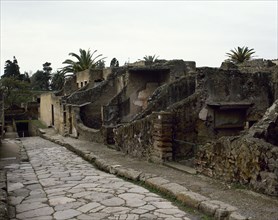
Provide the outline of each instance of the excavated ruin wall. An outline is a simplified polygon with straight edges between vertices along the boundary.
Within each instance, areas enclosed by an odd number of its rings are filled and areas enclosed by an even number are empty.
[[[157,111],[164,110],[168,111],[167,107],[177,102],[185,99],[191,95],[195,92],[195,76],[189,76],[181,79],[172,83],[161,86],[155,93],[152,97],[153,101],[154,102],[150,101],[149,105],[146,111],[145,111],[137,117],[138,119],[119,127],[114,129],[114,136],[115,142],[119,149],[123,152],[132,156],[149,160],[151,156],[153,148],[153,139],[152,135],[153,123],[153,116],[152,112]],[[193,110],[196,104],[198,95],[195,96],[181,104],[173,105],[170,112],[175,112],[176,115],[185,123],[181,123],[181,127],[179,127],[179,134],[183,133],[182,129],[183,129],[182,125],[186,126],[190,119],[195,120],[191,117],[197,112]],[[183,150],[178,147],[176,150],[181,154],[183,151],[186,155],[187,150]],[[187,117],[181,117],[185,115],[183,114],[187,114]],[[177,108],[176,112],[174,111],[175,107]],[[193,98],[195,100],[192,102]]]
[[[218,141],[205,144],[205,145],[200,148],[196,156],[196,167],[199,172],[209,176],[225,180],[231,182],[239,182],[248,185],[257,190],[270,195],[278,196],[278,140],[277,136],[278,132],[278,100],[276,100],[270,108],[266,112],[263,118],[246,132],[244,136],[230,137],[221,137]]]
[[[196,77],[194,76],[187,76],[168,84],[166,84],[158,88],[149,99],[147,108],[144,111],[137,115],[135,119],[139,119],[145,117],[145,116],[150,114],[154,111],[159,111],[164,110],[169,106],[184,99],[193,94],[194,94],[196,87]]]
[[[204,89],[207,90],[208,97],[206,101],[209,102],[231,102],[235,103],[244,102],[249,102],[254,105],[249,109],[248,116],[249,120],[257,120],[261,118],[266,110],[273,102],[273,95],[271,79],[272,77],[271,72],[256,72],[252,73],[242,72],[235,70],[225,71],[225,70],[209,68],[199,68],[198,71],[199,75],[204,75]]]
[[[185,140],[189,142],[195,142],[197,136],[195,128],[198,121],[198,113],[200,112],[196,110],[201,108],[200,100],[201,96],[201,93],[195,93],[182,101],[173,105],[166,109],[167,112],[173,113],[173,148],[173,157],[178,158],[188,157],[195,149],[192,149],[192,145],[185,144],[183,143],[179,143],[174,140]],[[153,138],[154,120],[155,114],[153,113],[143,118],[126,124],[114,129],[114,139],[118,149],[127,154],[134,157],[150,160],[152,156],[153,150]]]
[[[151,115],[149,116],[148,116],[143,119],[132,122],[114,129],[114,139],[118,149],[127,154],[133,157],[140,158],[142,158],[148,160],[150,159],[153,148],[152,129],[153,131],[153,116]]]
[[[174,126],[173,139],[173,155],[174,159],[179,159],[188,158],[192,157],[197,147],[196,143],[200,141],[197,140],[198,136],[198,132],[197,130],[199,121],[198,116],[203,104],[203,92],[197,92],[192,95],[181,101],[169,106],[166,110],[173,113],[174,117],[173,128]]]
[[[3,102],[3,94],[1,90],[0,89],[1,94],[0,95],[0,126],[1,124],[0,129],[0,146],[1,144],[1,140],[2,136],[1,131],[2,133],[2,126],[5,126],[2,124],[3,120],[2,122],[3,118],[3,113],[4,115],[3,107],[4,103]]]
[[[270,195],[278,196],[278,148],[262,140],[250,137],[245,137],[241,138],[237,137],[222,137],[216,142],[212,143],[208,143],[199,149],[199,151],[196,156],[196,170],[203,174],[230,182],[237,182],[248,185],[257,190]]]
[[[87,127],[83,124],[79,122],[78,124],[77,122],[78,138],[78,139],[83,140],[90,141],[98,143],[103,143],[103,137],[100,130],[89,128]]]

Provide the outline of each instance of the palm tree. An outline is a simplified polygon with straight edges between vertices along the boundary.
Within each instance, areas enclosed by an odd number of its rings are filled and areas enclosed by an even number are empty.
[[[76,61],[74,61],[70,59],[65,60],[63,63],[63,64],[67,64],[67,66],[63,67],[62,70],[64,74],[69,73],[75,73],[88,69],[92,69],[96,67],[96,63],[104,59],[105,59],[105,57],[99,58],[103,55],[101,54],[94,57],[93,57],[97,50],[94,50],[92,54],[89,48],[88,51],[82,50],[84,49],[79,49],[80,55],[78,55],[74,53],[69,53],[69,55],[74,57],[78,60]]]
[[[250,49],[247,47],[243,46],[243,47],[234,48],[234,50],[230,50],[230,53],[226,53],[226,54],[229,58],[230,61],[234,63],[243,63],[245,61],[249,60],[254,56],[252,56],[255,52],[253,48],[251,49]]]
[[[153,56],[149,55],[145,55],[143,58],[147,65],[151,65],[152,64],[157,60],[158,56],[154,55]]]

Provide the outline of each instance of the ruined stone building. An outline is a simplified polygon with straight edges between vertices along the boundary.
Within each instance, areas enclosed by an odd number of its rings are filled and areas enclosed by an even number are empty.
[[[40,118],[47,126],[53,126],[59,133],[82,139],[109,144],[131,156],[159,163],[169,160],[173,160],[190,164],[196,168],[198,172],[227,181],[247,184],[256,189],[272,195],[278,195],[278,143],[277,139],[278,111],[278,76],[278,67],[275,63],[265,60],[252,60],[239,65],[235,65],[231,63],[223,63],[220,68],[196,68],[195,63],[181,60],[161,61],[150,65],[140,62],[120,67],[79,72],[74,77],[67,79],[63,90],[56,93],[48,93],[41,95]]]
[[[4,128],[4,122],[5,124],[4,119],[4,94],[2,90],[0,88],[0,143],[1,145],[1,140],[3,136]]]

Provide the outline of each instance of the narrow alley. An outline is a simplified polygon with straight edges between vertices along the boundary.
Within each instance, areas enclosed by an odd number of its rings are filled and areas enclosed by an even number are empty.
[[[166,219],[170,220],[181,219],[198,219],[175,207],[172,203],[145,189],[115,176],[101,171],[75,154],[63,147],[38,137],[30,137],[21,139],[31,162],[23,162],[7,166],[7,174],[9,213],[11,219],[34,219],[38,220],[43,219],[119,219],[123,220],[130,219]]]

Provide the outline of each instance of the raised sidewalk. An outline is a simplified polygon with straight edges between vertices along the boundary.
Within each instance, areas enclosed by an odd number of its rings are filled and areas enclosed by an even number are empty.
[[[66,147],[82,157],[86,160],[94,164],[102,170],[134,181],[139,181],[165,194],[172,196],[185,205],[199,210],[205,214],[216,217],[214,219],[241,220],[251,219],[254,220],[278,220],[278,197],[271,197],[257,193],[239,186],[230,185],[198,174],[192,174],[180,170],[185,170],[180,165],[179,170],[163,165],[151,163],[124,155],[123,153],[107,147],[106,145],[76,139],[69,137],[64,137],[56,133],[51,127],[47,129],[41,129],[41,137]]]

